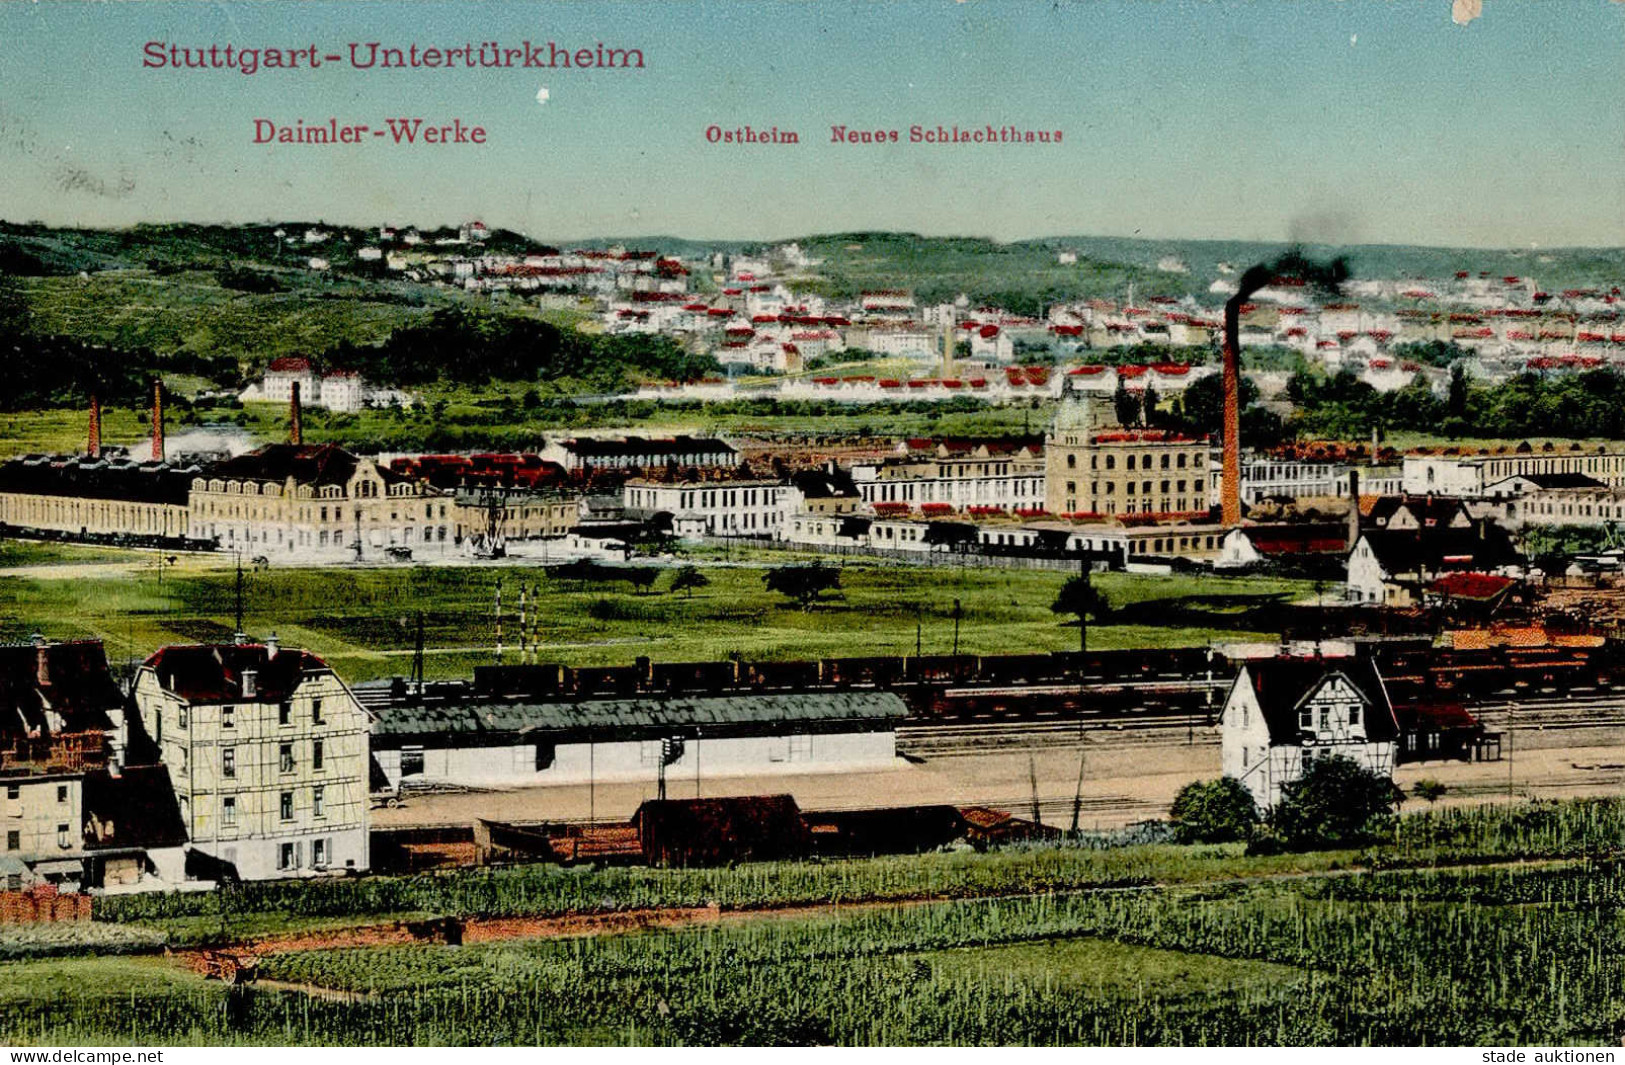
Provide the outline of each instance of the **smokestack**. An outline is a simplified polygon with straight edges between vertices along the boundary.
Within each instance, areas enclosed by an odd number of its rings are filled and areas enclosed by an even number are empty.
[[[87,451],[90,458],[95,459],[100,457],[102,420],[99,396],[93,392],[90,399]]]
[[[151,417],[152,441],[152,459],[156,462],[164,461],[165,449],[162,396],[163,388],[161,380],[154,379]]]
[[[300,384],[297,380],[291,383],[290,400],[290,417],[289,440],[291,444],[302,445],[302,435],[300,389]]]
[[[1223,451],[1221,493],[1222,522],[1228,527],[1239,526],[1241,519],[1240,491],[1239,386],[1239,317],[1242,305],[1279,275],[1301,278],[1324,292],[1335,293],[1348,275],[1346,262],[1341,257],[1328,264],[1318,264],[1307,259],[1294,247],[1273,263],[1253,265],[1239,278],[1237,291],[1226,303],[1224,311],[1223,370],[1224,407],[1223,412]]]
[[[1242,305],[1270,280],[1270,272],[1265,266],[1255,266],[1246,271],[1239,283],[1237,292],[1226,302],[1224,310],[1223,363],[1223,404],[1221,494],[1221,519],[1224,527],[1237,527],[1241,522],[1240,482],[1239,317]]]

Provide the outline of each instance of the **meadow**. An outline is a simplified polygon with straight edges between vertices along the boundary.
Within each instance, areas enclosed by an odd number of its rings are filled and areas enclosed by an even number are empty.
[[[925,566],[878,559],[845,559],[839,590],[805,611],[764,587],[765,567],[805,561],[810,556],[766,550],[706,548],[686,552],[711,581],[692,595],[669,593],[672,577],[662,573],[652,591],[639,594],[626,583],[592,583],[552,578],[542,566],[276,568],[245,574],[245,628],[257,636],[275,632],[286,646],[303,646],[323,656],[348,682],[407,673],[417,613],[424,613],[427,676],[467,677],[473,665],[493,660],[495,588],[500,578],[504,592],[504,644],[512,662],[519,640],[517,602],[521,584],[527,591],[527,623],[537,660],[579,665],[628,664],[642,654],[660,661],[716,660],[733,653],[759,660],[914,653],[916,639],[927,654],[946,654],[954,647],[954,601],[962,604],[957,643],[963,653],[1024,653],[1077,648],[1077,622],[1050,609],[1066,572]],[[19,545],[0,551],[0,640],[40,631],[50,638],[100,637],[113,661],[140,659],[164,644],[230,639],[234,622],[235,578],[229,557],[187,557],[160,570],[155,552],[127,552],[128,564],[67,565],[75,549]],[[1273,638],[1279,633],[1250,627],[1286,603],[1315,597],[1309,582],[1252,578],[1112,574],[1101,574],[1097,583],[1119,614],[1089,626],[1091,648],[1201,646],[1209,642]],[[5,565],[34,567],[6,574]]]
[[[231,990],[159,957],[94,957],[0,962],[0,1040],[18,1043],[445,1045],[565,1044],[1354,1045],[1615,1044],[1625,1024],[1625,871],[1614,857],[1625,819],[1625,803],[1616,800],[1437,811],[1408,816],[1364,850],[1247,858],[1235,846],[1066,846],[702,870],[563,870],[534,867],[394,879],[253,885],[234,893],[232,915],[283,912],[306,928],[326,909],[335,923],[409,903],[424,913],[503,915],[718,902],[723,919],[670,930],[596,936],[292,950],[261,946],[260,986]],[[183,947],[217,898],[182,895],[101,900],[97,918]]]

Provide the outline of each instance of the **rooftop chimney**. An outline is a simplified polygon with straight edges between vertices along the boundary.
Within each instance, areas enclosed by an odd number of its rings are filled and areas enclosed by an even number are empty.
[[[153,396],[151,416],[152,444],[152,460],[161,463],[165,457],[165,446],[162,398],[163,386],[161,380],[155,378],[153,388]]]
[[[289,443],[296,445],[302,445],[301,405],[300,400],[300,384],[297,380],[290,385],[290,418]]]
[[[102,420],[99,396],[93,393],[90,399],[87,451],[90,458],[95,459],[100,457]]]
[[[272,633],[265,638],[264,643],[266,650],[266,656],[268,661],[273,659],[277,656],[279,649],[278,639],[275,633]]]

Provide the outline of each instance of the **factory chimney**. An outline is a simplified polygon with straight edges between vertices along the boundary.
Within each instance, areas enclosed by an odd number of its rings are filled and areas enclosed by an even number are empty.
[[[1227,300],[1224,310],[1223,363],[1223,443],[1221,481],[1221,508],[1223,524],[1228,527],[1239,526],[1241,519],[1240,488],[1240,419],[1239,318],[1243,304],[1278,276],[1292,277],[1309,283],[1322,292],[1335,293],[1348,275],[1347,263],[1340,257],[1324,265],[1310,261],[1294,247],[1273,263],[1253,265],[1240,277],[1236,293]]]
[[[87,451],[90,458],[95,459],[99,458],[101,454],[101,441],[102,419],[99,395],[91,393],[90,400]]]
[[[152,461],[163,463],[165,456],[165,446],[162,397],[163,387],[161,379],[154,379],[151,418],[152,440]]]
[[[1249,268],[1240,280],[1237,291],[1225,304],[1223,323],[1223,404],[1221,494],[1221,518],[1224,527],[1235,527],[1241,524],[1240,479],[1239,318],[1242,306],[1254,293],[1269,282],[1273,272],[1263,264]]]
[[[300,384],[297,380],[290,385],[290,417],[289,442],[294,445],[303,445],[301,416]]]

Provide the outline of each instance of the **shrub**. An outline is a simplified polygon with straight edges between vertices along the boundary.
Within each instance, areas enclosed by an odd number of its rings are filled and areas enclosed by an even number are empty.
[[[1216,780],[1192,782],[1181,789],[1170,810],[1176,838],[1183,843],[1213,843],[1237,841],[1250,838],[1258,826],[1259,816],[1253,797],[1246,787],[1233,777],[1226,776]]]
[[[1310,849],[1362,842],[1387,827],[1396,804],[1404,797],[1390,779],[1340,755],[1311,761],[1300,778],[1283,786],[1281,799],[1270,815],[1271,826],[1292,849]]]

